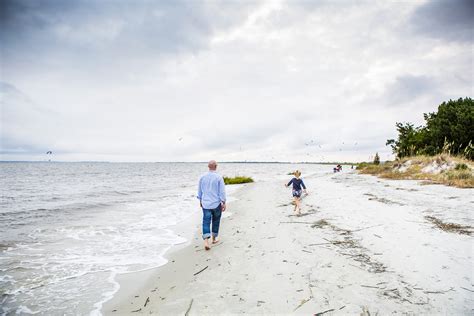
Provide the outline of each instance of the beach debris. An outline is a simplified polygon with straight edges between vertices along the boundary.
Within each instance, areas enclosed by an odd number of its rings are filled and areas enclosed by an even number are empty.
[[[474,290],[470,290],[470,289],[463,287],[459,287],[462,289],[472,292],[474,292]]]
[[[261,306],[261,304],[267,303],[264,301],[258,300],[257,303],[257,307]]]
[[[350,231],[352,232],[363,231],[361,230],[369,229],[375,227],[383,226],[383,224],[378,224],[380,225],[375,225],[367,227],[354,230]]]
[[[381,289],[380,287],[367,285],[359,285],[362,287],[370,288]]]
[[[185,313],[185,316],[188,316],[191,309],[193,303],[193,299],[191,299],[190,303]]]
[[[473,227],[469,226],[464,226],[459,224],[451,223],[447,223],[433,216],[425,216],[424,218],[430,222],[436,225],[436,227],[446,232],[450,232],[454,233],[463,234],[470,236],[472,235],[473,231]]]
[[[334,309],[330,309],[322,312],[316,313],[315,312],[314,316],[320,316],[326,313],[334,311]]]
[[[360,316],[370,316],[370,312],[367,306],[363,306],[362,309],[362,313],[361,311]]]
[[[197,272],[193,274],[195,276],[199,274],[208,268],[208,266],[205,267]]]
[[[142,309],[143,308],[139,308],[139,309],[131,311],[132,313],[136,312],[140,312]]]
[[[369,193],[365,193],[364,195],[369,196],[368,200],[380,202],[389,205],[395,205],[404,206],[405,204],[387,199],[386,198],[382,198],[378,197],[373,194]]]
[[[144,307],[146,307],[146,306],[150,300],[148,296],[144,304]]]
[[[311,300],[311,296],[310,298],[301,300],[300,304],[292,311],[294,312],[310,300]]]
[[[311,222],[307,222],[295,221],[283,221],[285,222],[281,222],[279,223],[283,223],[298,224],[312,224]]]
[[[301,250],[304,252],[311,253],[312,255],[312,252],[307,250],[303,250],[305,249]]]
[[[318,221],[313,223],[311,226],[311,228],[323,228],[327,226],[331,226],[330,225],[325,219],[322,219]]]
[[[452,286],[451,288],[445,291],[422,291],[426,294],[444,294],[451,291],[454,291],[454,289]]]

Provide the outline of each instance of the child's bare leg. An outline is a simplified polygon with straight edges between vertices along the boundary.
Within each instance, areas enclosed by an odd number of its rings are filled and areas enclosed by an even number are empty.
[[[301,213],[301,208],[300,203],[301,203],[299,198],[297,198],[295,202],[296,202],[296,206],[295,210],[297,207],[297,215],[300,215]]]

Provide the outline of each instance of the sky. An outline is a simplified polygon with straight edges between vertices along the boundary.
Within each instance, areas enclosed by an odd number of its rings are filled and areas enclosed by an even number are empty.
[[[0,103],[1,109],[0,160],[109,161],[259,161],[369,161],[378,152],[382,160],[393,159],[391,149],[385,145],[387,139],[396,138],[396,121],[423,125],[423,113],[435,111],[442,101],[473,96],[473,57],[474,1],[465,0],[411,1],[215,1],[73,0],[1,0],[0,5]]]

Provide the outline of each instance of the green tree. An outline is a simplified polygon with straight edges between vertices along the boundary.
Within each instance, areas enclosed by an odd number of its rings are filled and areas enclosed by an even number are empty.
[[[432,113],[424,114],[424,118],[426,122],[426,128],[428,136],[426,147],[429,154],[435,154],[441,152],[446,143],[449,143],[450,152],[454,154],[462,154],[469,145],[472,144],[474,137],[474,101],[470,98],[461,98],[456,101],[449,100],[448,102],[444,102],[438,107],[438,111]],[[469,159],[474,159],[471,153]]]
[[[377,152],[374,158],[373,164],[374,163],[375,165],[379,165],[380,163],[380,158],[378,154],[378,152]]]
[[[394,153],[400,158],[407,156],[422,154],[433,155],[440,153],[449,148],[448,151],[453,154],[461,154],[465,156],[469,159],[474,159],[474,149],[473,145],[474,133],[474,101],[470,98],[461,98],[455,101],[450,100],[439,105],[437,112],[423,114],[427,125],[415,127],[412,123],[396,123],[398,134],[398,140],[392,139],[387,140],[386,145],[390,145]]]

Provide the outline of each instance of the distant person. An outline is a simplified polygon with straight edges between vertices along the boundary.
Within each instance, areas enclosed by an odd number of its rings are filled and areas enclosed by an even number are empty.
[[[294,199],[295,207],[294,211],[297,212],[297,216],[301,216],[301,197],[303,190],[306,195],[307,195],[306,187],[302,179],[300,179],[301,173],[300,171],[296,170],[294,173],[295,177],[290,180],[288,184],[286,184],[286,187],[292,185],[292,195]]]
[[[226,201],[225,186],[223,178],[216,171],[217,165],[216,161],[212,160],[208,163],[209,172],[205,174],[200,178],[199,182],[197,198],[200,200],[200,205],[203,211],[202,236],[204,243],[205,250],[210,250],[209,240],[211,237],[211,243],[214,244],[218,242],[219,224],[220,226],[221,213],[226,210]],[[212,224],[212,234],[211,231],[211,222]]]

